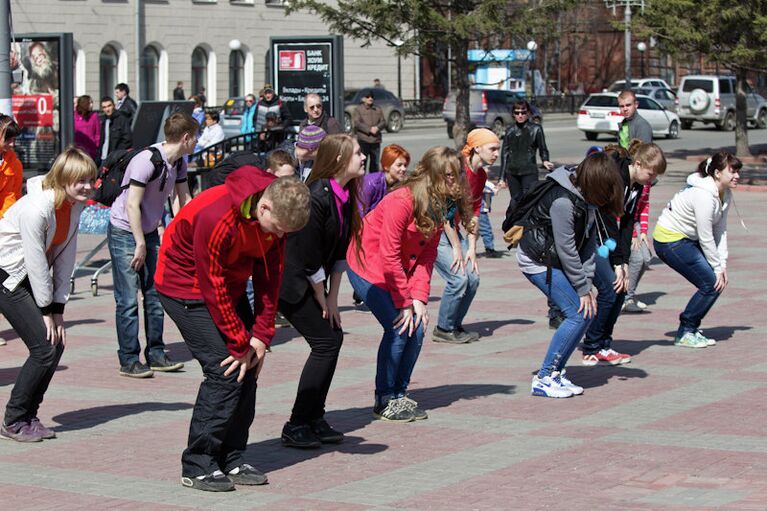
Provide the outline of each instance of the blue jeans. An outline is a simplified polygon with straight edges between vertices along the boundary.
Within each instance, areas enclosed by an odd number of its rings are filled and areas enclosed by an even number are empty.
[[[607,350],[611,349],[612,336],[615,324],[620,314],[625,297],[625,293],[616,294],[613,287],[615,274],[609,259],[597,256],[595,272],[593,283],[598,290],[597,303],[597,314],[586,332],[583,347],[583,354],[593,354],[603,349]]]
[[[551,282],[546,284],[546,272],[534,274],[524,274],[529,281],[544,293],[550,302],[554,303],[562,312],[565,318],[554,334],[538,374],[539,379],[548,376],[557,371],[562,371],[586,330],[594,318],[585,318],[578,310],[580,306],[580,298],[563,272],[555,267],[551,269]]]
[[[702,320],[717,300],[720,294],[714,287],[716,280],[716,275],[703,254],[698,242],[684,238],[678,241],[666,243],[654,241],[654,248],[659,258],[695,286],[698,290],[692,297],[679,317],[680,323],[677,333],[677,337],[682,337],[685,333],[697,331]]]
[[[406,395],[411,376],[423,343],[424,331],[422,322],[416,329],[413,334],[408,336],[406,332],[400,335],[394,327],[394,321],[400,310],[395,307],[389,292],[368,282],[351,270],[347,270],[348,279],[356,293],[360,296],[384,329],[377,357],[376,388],[375,392],[376,400],[376,406],[385,405],[389,399],[402,397]]]
[[[145,235],[147,250],[145,264],[138,273],[129,266],[135,252],[135,240],[131,232],[114,227],[110,222],[107,231],[108,245],[111,259],[114,288],[114,296],[116,303],[116,324],[119,349],[118,354],[121,367],[139,360],[140,349],[139,340],[138,292],[141,291],[143,296],[144,322],[147,345],[144,353],[147,364],[160,359],[164,354],[163,330],[164,312],[154,285],[154,280],[160,243],[159,236],[156,230]]]
[[[450,269],[453,261],[453,250],[445,232],[440,237],[437,256],[434,267],[445,281],[446,286],[441,299],[438,317],[438,328],[447,331],[453,331],[462,327],[462,322],[476,294],[479,284],[479,275],[468,269],[455,272]],[[462,254],[466,253],[468,246],[467,240],[461,239]]]
[[[479,233],[484,245],[485,250],[494,250],[494,237],[492,227],[489,216],[490,209],[492,200],[492,196],[484,193],[480,210],[479,223]],[[484,212],[487,206],[488,211]]]

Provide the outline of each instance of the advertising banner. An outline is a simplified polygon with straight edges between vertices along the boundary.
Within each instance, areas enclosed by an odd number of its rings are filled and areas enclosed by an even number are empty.
[[[313,92],[321,97],[325,111],[342,122],[343,118],[343,40],[341,36],[325,36],[323,37],[271,37],[272,67],[271,65],[272,81],[276,92],[289,111],[293,120],[297,123],[306,117],[303,107],[304,96]]]

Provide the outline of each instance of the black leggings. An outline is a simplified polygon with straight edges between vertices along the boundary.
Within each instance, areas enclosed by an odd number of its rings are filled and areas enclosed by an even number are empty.
[[[4,419],[6,426],[22,420],[27,421],[37,416],[38,410],[63,353],[64,347],[62,342],[54,346],[46,339],[47,333],[42,314],[34,299],[29,281],[25,279],[14,291],[10,291],[0,284],[0,311],[7,319],[13,328],[28,348],[30,355],[22,367],[11,393]],[[4,281],[8,275],[0,269],[0,282]]]
[[[311,348],[311,352],[300,377],[297,394],[290,420],[291,424],[304,424],[323,417],[325,412],[325,403],[336,367],[339,354],[343,339],[343,331],[338,328],[332,328],[328,320],[322,318],[322,310],[314,298],[312,289],[310,287],[299,303],[293,304],[280,300],[279,310],[307,341]]]

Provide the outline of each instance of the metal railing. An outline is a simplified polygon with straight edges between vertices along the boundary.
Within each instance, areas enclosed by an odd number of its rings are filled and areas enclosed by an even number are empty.
[[[403,104],[405,109],[405,118],[436,118],[441,117],[444,100],[439,98],[426,98],[428,99],[412,100],[403,100]]]
[[[549,113],[569,113],[572,115],[576,114],[580,106],[589,96],[585,94],[575,95],[566,95],[537,96],[534,98],[529,99],[531,103],[536,105],[544,114]]]

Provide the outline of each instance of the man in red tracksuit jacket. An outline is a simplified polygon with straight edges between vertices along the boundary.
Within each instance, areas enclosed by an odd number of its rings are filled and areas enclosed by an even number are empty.
[[[208,491],[228,491],[234,489],[234,484],[265,484],[266,476],[242,460],[255,410],[256,379],[261,368],[265,352],[275,332],[274,323],[282,275],[286,233],[300,230],[308,221],[310,206],[309,190],[298,179],[289,177],[278,178],[255,167],[244,166],[229,175],[224,184],[206,190],[184,207],[164,232],[154,281],[164,309],[177,325],[192,355],[202,366],[204,380],[200,386],[191,421],[187,448],[182,455],[182,485]],[[252,309],[246,297],[246,282],[252,278],[256,300]]]

